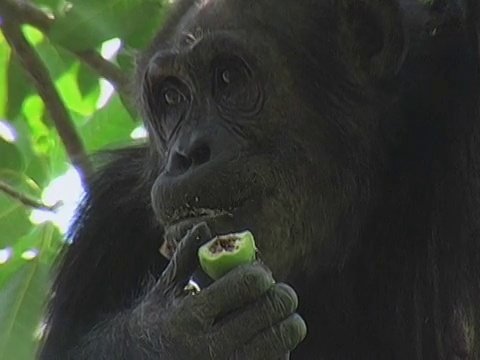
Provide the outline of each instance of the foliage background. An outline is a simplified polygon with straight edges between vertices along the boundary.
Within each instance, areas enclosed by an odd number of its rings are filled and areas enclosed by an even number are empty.
[[[129,86],[137,50],[144,48],[161,24],[169,8],[168,0],[0,0],[0,289],[0,360],[24,360],[33,359],[43,327],[42,318],[55,259],[62,247],[69,243],[65,233],[69,219],[82,191],[88,188],[87,176],[94,168],[88,156],[102,149],[116,147],[144,137],[144,132],[133,108],[134,98]]]

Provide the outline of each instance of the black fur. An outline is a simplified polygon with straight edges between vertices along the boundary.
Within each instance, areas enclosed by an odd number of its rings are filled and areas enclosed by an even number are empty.
[[[422,359],[429,360],[480,359],[480,140],[479,5],[474,1],[438,1],[430,8],[419,1],[329,0],[212,0],[204,6],[181,0],[172,18],[138,62],[138,91],[150,136],[150,147],[121,150],[91,181],[91,187],[71,231],[73,243],[66,251],[55,283],[42,359],[73,359],[170,358],[165,350],[169,344],[134,336],[131,327],[136,318],[132,314],[169,262],[158,253],[166,228],[171,228],[179,208],[190,207],[232,211],[234,221],[225,225],[229,232],[249,227],[256,236],[262,258],[278,280],[291,284],[300,298],[298,311],[309,327],[306,339],[290,354],[293,359]],[[248,96],[259,96],[258,108],[248,112],[230,111],[212,105],[208,60],[216,46],[228,52],[231,45],[249,65],[254,83],[244,85]],[[190,106],[174,129],[166,122],[170,115],[161,104],[165,74],[185,79]],[[204,158],[191,139],[197,136],[208,149]],[[177,58],[175,65],[163,65],[169,51]],[[225,43],[218,44],[217,30],[227,30]],[[213,222],[209,224],[215,234],[222,232]],[[163,317],[151,313],[152,318],[161,322]],[[183,154],[185,146],[193,152]]]

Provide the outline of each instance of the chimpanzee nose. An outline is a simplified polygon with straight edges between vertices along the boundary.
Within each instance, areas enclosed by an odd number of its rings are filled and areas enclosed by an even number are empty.
[[[166,171],[168,175],[174,176],[183,174],[192,169],[210,161],[212,154],[212,147],[209,140],[204,138],[193,141],[176,142],[170,152],[166,166]]]
[[[237,157],[241,147],[244,146],[245,141],[235,135],[236,133],[229,131],[223,126],[209,123],[202,126],[193,127],[179,132],[169,148],[164,170],[164,176],[171,177],[179,176],[195,170],[200,167],[208,167],[211,162],[226,161]]]

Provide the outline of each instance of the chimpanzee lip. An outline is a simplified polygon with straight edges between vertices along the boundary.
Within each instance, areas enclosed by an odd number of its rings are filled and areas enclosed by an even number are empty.
[[[199,220],[199,223],[203,219],[221,216],[232,216],[233,208],[227,210],[223,209],[208,208],[192,207],[186,207],[184,208],[176,209],[173,213],[170,219],[169,224],[170,226],[179,224],[184,221],[189,221],[190,219]]]
[[[241,230],[245,228],[244,220],[246,212],[250,216],[252,212],[252,208],[258,207],[259,200],[248,196],[247,200],[232,202],[226,207],[206,207],[186,205],[175,209],[170,212],[168,216],[164,218],[163,225],[163,243],[161,246],[160,251],[165,257],[170,258],[176,249],[178,242],[185,236],[188,231],[196,225],[202,222],[206,222],[212,232],[212,236],[221,235]]]
[[[164,238],[163,244],[160,249],[160,251],[165,257],[170,258],[176,249],[178,243],[188,230],[194,226],[202,222],[206,222],[208,223],[220,219],[232,218],[233,216],[232,212],[227,210],[206,208],[187,208],[189,209],[178,210],[171,219],[171,222],[165,226]]]

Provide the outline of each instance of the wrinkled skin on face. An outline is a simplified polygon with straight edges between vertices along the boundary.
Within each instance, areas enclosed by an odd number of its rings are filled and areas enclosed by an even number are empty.
[[[309,41],[308,24],[295,25],[295,37],[278,38],[276,30],[291,30],[295,17],[287,19],[275,5],[264,2],[244,4],[216,1],[195,7],[185,15],[162,45],[156,45],[143,70],[143,98],[146,104],[151,136],[160,149],[152,156],[165,160],[152,191],[152,204],[158,218],[166,228],[166,237],[174,243],[194,224],[206,220],[214,233],[226,233],[250,229],[258,240],[262,258],[280,279],[313,266],[319,262],[327,264],[345,256],[336,249],[341,246],[347,252],[354,235],[349,231],[338,231],[339,221],[358,206],[366,206],[371,173],[364,179],[358,178],[358,168],[369,166],[371,155],[363,155],[371,152],[374,118],[363,124],[343,119],[350,108],[339,109],[334,101],[346,101],[353,91],[347,77],[333,80],[329,74],[298,73],[295,64],[300,54],[289,54],[288,50],[297,48],[298,37]],[[341,50],[328,42],[331,19],[325,6],[325,21],[321,24],[324,35],[316,38],[325,52],[317,62],[341,69],[331,56]],[[330,95],[305,99],[305,82],[298,79],[312,75],[312,80],[326,85],[317,92]],[[341,149],[343,139],[355,131],[365,134],[365,138],[347,145],[356,151],[352,158]],[[256,18],[269,11],[274,13],[264,23]],[[333,246],[327,242],[334,232],[339,239]],[[315,260],[306,255],[311,253],[324,254]],[[300,5],[291,12],[304,10]],[[308,49],[299,49],[309,56]]]

